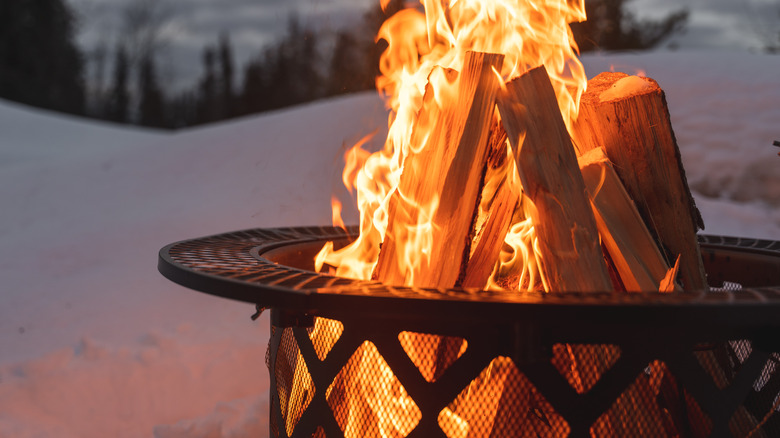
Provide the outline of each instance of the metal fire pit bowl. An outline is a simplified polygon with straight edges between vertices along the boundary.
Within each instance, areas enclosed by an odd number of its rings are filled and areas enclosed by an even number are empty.
[[[411,437],[587,436],[780,437],[780,366],[780,242],[715,236],[699,236],[708,282],[719,289],[689,293],[580,293],[572,290],[548,294],[402,287],[313,273],[313,257],[327,240],[343,246],[359,231],[355,228],[299,227],[245,230],[178,242],[160,250],[158,270],[172,281],[198,291],[256,304],[259,309],[270,308],[272,331],[267,358],[271,379],[270,434],[274,437],[406,436]],[[375,407],[358,419],[345,394],[354,389],[349,372],[370,355],[359,371],[371,382],[407,402]],[[491,402],[496,406],[487,417],[483,411]]]

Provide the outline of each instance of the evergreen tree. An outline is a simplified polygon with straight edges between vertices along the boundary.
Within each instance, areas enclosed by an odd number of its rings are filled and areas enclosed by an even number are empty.
[[[330,61],[329,66],[326,89],[325,93],[330,96],[344,93],[348,93],[373,88],[372,71],[370,73],[361,68],[365,54],[357,45],[357,40],[354,35],[346,31],[339,31],[336,37],[336,41]]]
[[[269,109],[275,109],[301,102],[297,85],[298,77],[296,70],[298,68],[296,59],[299,55],[298,44],[303,37],[297,16],[291,16],[288,22],[287,32],[284,38],[265,52],[264,57],[264,62],[270,76],[269,83],[274,85],[268,88],[267,100]]]
[[[658,21],[648,20],[639,20],[624,7],[627,0],[586,0],[585,4],[587,17],[587,21],[580,23],[573,23],[571,27],[578,45],[581,52],[585,52],[599,49],[608,51],[637,49],[641,50],[655,47],[673,34],[682,30],[687,22],[688,12],[684,9],[670,14]]]
[[[83,59],[74,41],[75,18],[63,0],[2,0],[0,4],[0,97],[36,106],[83,115],[85,107],[83,75]]]
[[[103,40],[92,50],[89,56],[91,73],[88,77],[86,91],[86,96],[87,108],[86,112],[89,117],[100,118],[104,117],[106,109],[106,90],[105,86],[106,62],[108,54],[108,50]]]
[[[128,80],[129,72],[129,62],[126,50],[121,44],[116,47],[113,80],[106,107],[106,119],[120,123],[127,123],[129,120],[130,100],[130,96]]]
[[[232,50],[228,34],[224,33],[220,35],[219,46],[219,56],[221,75],[220,79],[221,91],[221,114],[223,118],[228,118],[236,115],[234,89],[233,80],[234,70]]]
[[[185,91],[172,98],[169,106],[169,112],[170,126],[175,129],[191,126],[197,124],[198,114],[197,106],[198,104],[198,93],[193,91]]]
[[[246,66],[244,72],[244,80],[241,95],[240,114],[250,114],[260,112],[269,109],[268,100],[268,83],[265,76],[266,72],[265,65],[261,59],[257,59],[249,62]]]
[[[365,13],[361,24],[356,31],[349,31],[343,30],[338,32],[332,56],[330,60],[327,78],[327,89],[326,94],[331,95],[366,90],[371,90],[375,88],[375,79],[380,74],[379,67],[379,60],[382,53],[387,47],[387,42],[383,40],[375,41],[376,36],[385,20],[404,8],[404,2],[400,0],[390,0],[384,10],[378,4]]]
[[[164,97],[159,87],[154,60],[155,59],[148,55],[140,60],[139,71],[139,84],[138,86],[140,95],[139,102],[139,124],[146,126],[161,128],[169,126],[166,118]]]
[[[206,47],[203,52],[203,58],[204,75],[200,81],[198,111],[198,123],[209,123],[217,120],[217,106],[218,102],[217,95],[217,78],[215,72],[215,53],[213,47]]]
[[[321,65],[321,58],[318,45],[318,38],[316,33],[308,28],[301,33],[300,38],[296,41],[295,74],[297,94],[295,103],[310,101],[322,97],[322,75],[319,70]]]

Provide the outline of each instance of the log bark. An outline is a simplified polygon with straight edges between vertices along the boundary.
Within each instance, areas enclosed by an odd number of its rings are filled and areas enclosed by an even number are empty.
[[[634,204],[620,181],[614,168],[601,148],[595,148],[580,157],[578,161],[586,187],[589,193],[598,230],[605,247],[626,291],[630,292],[649,291],[658,291],[669,270],[669,266],[664,259]]]
[[[457,101],[440,109],[432,104],[432,92],[430,86],[426,93],[428,109],[424,108],[418,119],[417,127],[432,125],[432,130],[424,132],[416,127],[412,137],[412,148],[419,148],[425,138],[428,146],[419,153],[407,156],[397,192],[392,195],[387,229],[373,277],[383,283],[412,285],[420,287],[453,287],[458,283],[470,253],[471,233],[481,187],[482,174],[487,158],[488,135],[494,110],[498,79],[492,69],[500,67],[504,55],[468,52],[464,67],[457,80]],[[398,243],[409,239],[408,230],[429,219],[421,216],[421,210],[407,201],[411,199],[416,203],[438,199],[438,207],[433,215],[430,227],[430,244],[426,259],[410,264],[402,262],[403,254]]]
[[[613,288],[602,253],[595,222],[570,136],[563,121],[550,80],[544,67],[539,67],[510,82],[499,94],[498,107],[513,150],[526,198],[531,201],[530,213],[536,230],[539,250],[541,254],[541,270],[547,291],[580,291],[584,292],[611,291]]]
[[[706,289],[707,285],[696,234],[703,224],[688,187],[663,91],[653,79],[630,77],[622,73],[602,73],[588,82],[588,90],[582,97],[579,116],[574,128],[575,143],[580,155],[594,148],[602,147],[613,164],[628,193],[635,203],[648,228],[657,240],[669,266],[680,255],[680,275],[684,290]]]

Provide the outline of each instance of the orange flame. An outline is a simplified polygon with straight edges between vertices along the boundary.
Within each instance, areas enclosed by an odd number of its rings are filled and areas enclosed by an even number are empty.
[[[360,218],[360,236],[351,244],[337,251],[331,245],[323,248],[316,259],[336,268],[336,275],[361,279],[371,278],[387,228],[390,197],[397,188],[406,157],[428,147],[428,134],[436,121],[418,117],[424,101],[436,108],[444,108],[457,102],[450,70],[461,71],[467,50],[505,54],[505,58],[498,75],[508,81],[537,66],[544,65],[549,73],[564,119],[569,127],[576,118],[580,98],[587,81],[582,65],[577,58],[577,49],[568,23],[585,20],[584,0],[421,0],[425,14],[414,8],[404,9],[389,18],[380,29],[376,39],[385,39],[389,46],[380,58],[380,75],[375,84],[390,109],[388,136],[381,151],[371,154],[361,148],[365,138],[347,153],[343,180],[349,189],[356,188]],[[399,192],[403,207],[417,212],[409,222],[401,225],[404,230],[403,248],[397,248],[396,255],[406,264],[424,267],[438,199],[417,199]],[[533,247],[533,228],[528,220],[522,220],[513,226],[506,240],[512,249],[503,253],[494,273],[516,271],[519,278],[516,288],[536,288],[541,283]],[[406,278],[406,284],[413,284],[414,278]],[[499,287],[494,281],[487,287]]]
[[[316,268],[333,267],[337,276],[370,280],[379,257],[380,247],[388,230],[388,219],[392,207],[395,249],[398,265],[418,268],[427,266],[438,200],[435,195],[419,200],[398,186],[405,166],[412,171],[439,177],[441,164],[433,162],[426,169],[415,169],[409,157],[437,146],[429,143],[437,122],[435,114],[458,104],[457,73],[462,70],[468,50],[504,54],[503,64],[496,71],[501,84],[543,64],[550,76],[564,120],[571,130],[587,80],[568,23],[585,20],[584,0],[421,0],[425,14],[414,8],[403,9],[384,22],[377,36],[390,44],[380,59],[380,74],[375,83],[390,110],[388,135],[381,150],[371,154],[362,148],[368,136],[346,151],[343,182],[351,194],[354,189],[360,214],[360,235],[350,244],[336,251],[332,241],[325,245],[315,259]],[[349,361],[359,368],[344,376],[340,384],[354,392],[343,401],[345,415],[336,415],[346,436],[360,436],[368,418],[372,419],[375,436],[406,436],[415,425],[398,421],[405,418],[419,419],[420,412],[408,394],[393,378],[392,372],[374,346],[363,344]],[[501,254],[486,288],[497,289],[533,290],[546,289],[539,267],[541,263],[531,218],[534,207],[528,198],[523,198]],[[472,425],[458,413],[446,408],[441,413],[439,423],[449,437],[469,436]],[[516,166],[512,157],[507,165],[485,177],[486,191],[506,183],[522,192]],[[506,377],[499,371],[489,372],[479,384],[500,389]],[[317,336],[333,336],[332,327],[318,327]],[[414,285],[414,269],[408,268],[404,283]],[[335,210],[341,206],[334,203],[334,224],[344,226]],[[327,391],[328,400],[339,393],[333,385]],[[421,342],[417,336],[409,343]],[[381,0],[383,9],[389,1]],[[507,143],[508,155],[513,153]]]

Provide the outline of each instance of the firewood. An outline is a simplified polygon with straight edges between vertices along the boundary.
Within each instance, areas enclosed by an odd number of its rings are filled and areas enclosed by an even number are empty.
[[[406,158],[398,189],[392,196],[387,229],[374,273],[374,279],[391,284],[412,284],[419,287],[453,287],[458,282],[470,252],[472,225],[481,188],[480,184],[487,157],[488,136],[494,111],[498,80],[493,70],[503,63],[503,55],[468,52],[464,67],[457,80],[457,102],[440,109],[431,104],[432,96],[430,85],[425,95],[429,105],[421,111],[417,126],[434,125],[429,133],[415,131],[412,136],[412,148],[419,147],[422,138],[428,137],[428,147]],[[407,206],[402,199],[427,200],[438,199],[438,207],[432,219],[431,246],[427,255],[428,262],[411,265],[398,262],[403,255],[398,253],[396,242],[406,239],[408,227],[418,224],[419,209]]]
[[[602,73],[589,81],[587,91],[582,97],[579,116],[574,128],[575,143],[580,155],[594,148],[603,147],[648,228],[657,240],[669,266],[680,255],[680,275],[684,290],[706,289],[707,285],[696,234],[703,224],[688,187],[671,123],[664,93],[654,80],[647,78],[630,77],[622,73]]]
[[[668,266],[630,197],[626,192],[611,163],[602,148],[595,148],[578,158],[579,164],[591,201],[598,230],[604,244],[626,290],[630,292],[647,291],[657,291],[669,270]]]
[[[673,267],[669,269],[667,273],[664,277],[659,286],[658,291],[665,293],[672,292],[679,289],[675,281],[678,275],[679,271],[679,267],[680,257],[678,256]]]
[[[528,399],[530,395],[530,385],[525,385],[519,379],[519,374],[511,359],[500,357],[493,360],[487,368],[483,370],[454,401],[442,411],[439,417],[439,421],[447,436],[488,436],[495,420],[502,408],[503,394],[521,388],[518,392],[520,396],[513,400],[513,414],[518,415],[528,410]],[[521,390],[528,388],[528,392]]]
[[[489,152],[489,135],[494,113],[498,79],[493,71],[503,63],[503,55],[469,52],[463,70],[456,78],[453,71],[444,72],[451,83],[457,80],[457,102],[442,108],[436,104],[432,87],[429,82],[411,140],[412,150],[419,149],[425,138],[428,143],[421,151],[406,158],[398,189],[391,196],[388,212],[388,224],[373,277],[383,283],[446,288],[456,286],[465,275],[476,214]],[[438,199],[438,208],[433,217],[427,263],[406,263],[400,245],[395,244],[409,239],[408,230],[420,222],[421,209],[407,203],[407,199],[425,203]],[[461,349],[462,340],[453,341],[440,338],[431,339],[412,334],[420,348],[418,353],[427,357],[417,358],[422,376],[439,376],[443,371],[443,365]],[[489,241],[486,234],[482,241],[485,247],[479,254],[489,254]],[[481,273],[472,273],[469,280],[476,284]],[[416,127],[433,127],[429,133]],[[500,232],[500,227],[494,226],[490,233]],[[503,234],[497,241],[503,242]]]
[[[513,163],[507,152],[507,134],[497,117],[491,129],[489,144],[487,167],[485,174],[485,183],[482,191],[480,205],[480,215],[485,217],[475,227],[475,236],[471,245],[472,249],[461,286],[465,287],[484,288],[498,259],[506,235],[512,223],[513,214],[520,200],[521,194],[519,188],[512,184],[512,178],[509,172],[515,172]]]
[[[585,292],[608,291],[613,288],[602,253],[595,222],[572,143],[560,112],[550,80],[544,67],[539,67],[510,82],[499,94],[498,107],[513,150],[526,198],[531,201],[530,214],[536,230],[539,249],[541,253],[541,269],[547,291],[581,291]]]

